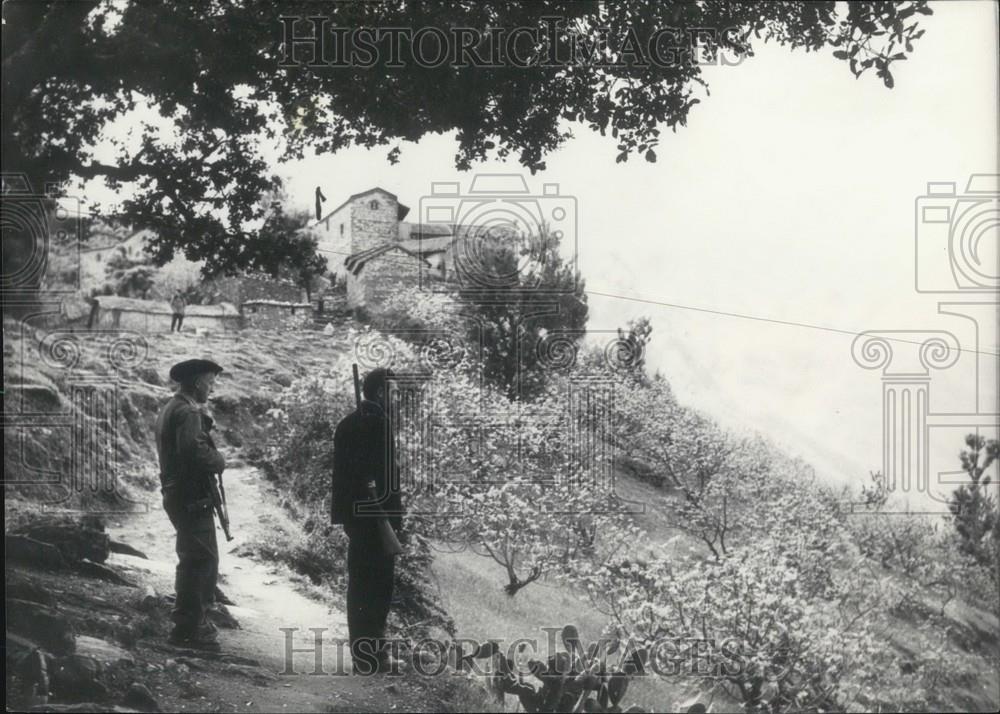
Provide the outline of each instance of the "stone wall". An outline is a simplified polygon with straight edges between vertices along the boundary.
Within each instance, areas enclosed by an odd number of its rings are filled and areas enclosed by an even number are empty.
[[[404,288],[417,287],[420,281],[421,259],[406,254],[401,251],[391,251],[372,259],[363,266],[357,276],[349,274],[347,285],[347,305],[351,308],[363,306],[370,310],[377,311],[387,295]]]
[[[346,295],[346,305],[351,309],[364,305],[366,301],[365,281],[364,268],[359,275],[347,274]]]
[[[381,191],[376,191],[354,199],[351,203],[352,241],[351,250],[352,254],[382,245],[397,242],[399,233],[398,202],[389,195]]]
[[[329,271],[336,275],[338,282],[342,282],[347,277],[343,262],[352,253],[352,224],[351,217],[352,203],[348,202],[323,220],[309,229],[310,234],[316,239],[318,250],[327,260]]]
[[[346,314],[349,310],[347,303],[347,299],[346,286],[342,286],[337,288],[328,290],[315,296],[313,302],[313,307],[314,319],[321,322]]]
[[[241,307],[243,326],[269,330],[291,330],[301,328],[313,322],[313,309],[310,303],[299,302],[289,303],[262,300],[244,302]]]
[[[94,299],[97,309],[92,320],[86,319],[94,329],[124,329],[142,332],[170,332],[172,317],[172,310],[166,301],[143,300],[113,296],[100,296]],[[239,313],[233,305],[224,303],[215,305],[190,305],[186,307],[182,328],[183,332],[197,332],[202,331],[216,333],[240,329],[240,320]]]

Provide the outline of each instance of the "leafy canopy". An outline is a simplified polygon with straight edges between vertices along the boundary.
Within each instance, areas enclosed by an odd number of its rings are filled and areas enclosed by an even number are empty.
[[[273,142],[287,161],[352,146],[391,146],[389,160],[399,157],[398,141],[415,141],[429,133],[456,133],[456,165],[464,170],[484,158],[514,156],[533,172],[545,168],[545,156],[570,138],[573,124],[616,136],[618,162],[637,152],[653,162],[661,126],[685,125],[703,76],[696,62],[649,63],[634,50],[663,26],[687,33],[710,27],[718,32],[703,48],[734,57],[750,55],[755,42],[773,40],[787,47],[817,51],[828,47],[858,75],[871,68],[891,87],[890,64],[904,58],[921,33],[915,19],[931,12],[923,0],[906,2],[806,3],[656,2],[582,2],[484,3],[348,2],[271,2],[267,0],[181,0],[169,3],[97,0],[43,2],[11,0],[3,5],[3,171],[25,174],[39,192],[45,182],[101,178],[123,195],[119,218],[132,226],[156,231],[156,261],[165,263],[178,250],[192,260],[207,260],[206,270],[271,269],[287,257],[258,226],[268,210],[261,199],[280,183],[262,148]],[[609,27],[607,54],[584,52],[579,62],[516,66],[526,49],[522,40],[499,48],[497,67],[392,63],[388,51],[377,52],[371,67],[283,66],[283,17],[326,17],[330,27],[361,28],[539,28],[542,37],[562,48],[596,48]],[[114,139],[111,153],[96,148],[114,122],[129,121],[130,136]]]

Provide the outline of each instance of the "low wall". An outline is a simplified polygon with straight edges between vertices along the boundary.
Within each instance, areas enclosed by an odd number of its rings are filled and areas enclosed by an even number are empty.
[[[91,327],[106,329],[125,329],[143,332],[170,332],[172,317],[170,305],[165,301],[153,301],[111,296],[99,296],[95,298],[97,310],[92,320],[87,318]],[[205,331],[213,333],[238,330],[240,326],[240,316],[234,305],[224,303],[215,305],[187,305],[181,331],[188,332]]]
[[[311,303],[293,302],[284,302],[268,300],[245,301],[241,306],[241,310],[244,326],[272,330],[283,330],[299,329],[313,322],[313,307]]]

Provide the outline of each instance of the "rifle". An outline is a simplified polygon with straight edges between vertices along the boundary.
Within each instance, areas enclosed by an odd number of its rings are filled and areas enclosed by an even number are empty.
[[[221,473],[217,474],[218,482],[214,476],[209,478],[212,504],[214,509],[218,516],[223,531],[227,541],[232,541],[233,537],[230,533],[229,527],[230,525],[223,482]]]
[[[403,552],[403,548],[387,518],[383,516],[377,518],[376,525],[383,550],[387,555],[397,555]],[[356,406],[359,411],[361,407],[361,392],[358,366],[355,362],[352,366]],[[369,482],[368,487],[369,496],[373,501],[378,500],[374,491],[374,482]]]
[[[227,541],[234,540],[230,533],[229,526],[230,525],[224,487],[222,480],[222,472],[217,474],[218,482],[215,475],[208,475],[208,481],[211,503],[213,508],[218,516]],[[205,413],[203,416],[203,425],[211,443],[211,438],[210,433],[214,425],[214,420],[210,414]]]

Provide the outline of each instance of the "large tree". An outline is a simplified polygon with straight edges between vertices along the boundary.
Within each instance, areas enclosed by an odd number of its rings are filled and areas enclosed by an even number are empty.
[[[542,224],[537,235],[520,235],[492,240],[481,235],[469,239],[479,259],[466,276],[460,273],[458,294],[469,318],[469,340],[481,350],[483,375],[486,380],[503,391],[509,399],[532,398],[545,387],[549,371],[566,368],[565,360],[575,352],[584,335],[589,312],[583,279],[573,262],[565,260],[559,252],[560,240]],[[454,252],[473,252],[472,248],[464,249],[461,238]]]
[[[857,74],[871,68],[891,87],[890,63],[903,59],[921,33],[915,19],[930,12],[924,1],[835,3],[831,2],[539,2],[527,3],[439,2],[271,2],[267,0],[180,0],[168,3],[128,0],[10,1],[3,4],[3,171],[26,175],[38,191],[47,182],[101,177],[123,194],[119,218],[135,227],[155,229],[154,256],[161,263],[180,250],[193,260],[206,260],[208,270],[269,269],[286,258],[255,228],[267,209],[260,199],[279,182],[261,150],[261,141],[278,141],[288,160],[310,151],[331,152],[350,145],[388,146],[390,161],[399,155],[398,141],[415,141],[428,133],[456,132],[456,165],[466,169],[481,158],[514,156],[532,171],[544,168],[546,154],[570,138],[572,128],[579,125],[617,137],[619,162],[636,153],[653,162],[660,129],[686,123],[703,70],[690,52],[669,53],[697,35],[703,49],[731,59],[751,54],[753,43],[770,40],[807,51],[829,48]],[[538,28],[539,42],[523,32],[489,49],[490,68],[474,61],[423,66],[389,52],[394,42],[406,58],[413,56],[409,38],[392,33],[382,36],[370,62],[362,50],[351,66],[326,66],[314,60],[307,42],[282,45],[285,31],[308,37],[323,21],[282,22],[281,17],[326,18],[325,28],[471,28],[489,36],[487,28]],[[111,156],[94,150],[113,124],[140,108],[157,121],[131,121],[132,136],[117,139]],[[649,57],[648,38],[662,39],[660,58]],[[433,57],[433,43],[423,36],[423,51]],[[681,34],[655,35],[662,28],[676,28]]]

